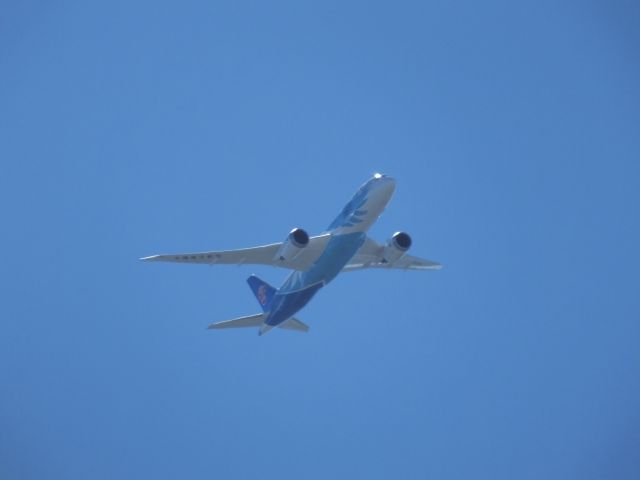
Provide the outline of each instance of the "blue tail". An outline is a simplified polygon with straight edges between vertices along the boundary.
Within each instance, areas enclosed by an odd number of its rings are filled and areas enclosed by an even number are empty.
[[[256,276],[252,275],[248,277],[247,281],[262,308],[265,312],[269,310],[270,305],[273,298],[277,292],[277,289],[268,284]]]

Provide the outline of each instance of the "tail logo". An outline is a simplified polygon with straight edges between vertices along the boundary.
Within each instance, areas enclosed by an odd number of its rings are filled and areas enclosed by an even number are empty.
[[[260,304],[264,306],[267,302],[267,293],[266,288],[264,285],[260,285],[257,291],[257,297]]]

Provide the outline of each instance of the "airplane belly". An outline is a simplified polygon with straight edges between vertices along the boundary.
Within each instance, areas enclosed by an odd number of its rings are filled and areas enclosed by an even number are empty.
[[[331,238],[322,254],[308,271],[300,272],[294,272],[289,276],[273,299],[270,308],[271,312],[265,322],[268,325],[274,326],[287,320],[305,306],[321,288],[332,280],[343,268],[355,254],[365,241],[367,235],[359,231],[351,234],[335,235]]]
[[[366,234],[361,232],[352,233],[332,236],[320,257],[314,263],[309,270],[293,272],[285,281],[279,291],[283,293],[288,293],[301,290],[318,283],[328,284],[339,273],[355,254],[364,243],[366,239]]]
[[[298,291],[280,294],[276,294],[273,300],[271,312],[265,322],[268,325],[275,326],[285,321],[294,315],[308,303],[313,297],[324,285],[322,282],[320,282]]]

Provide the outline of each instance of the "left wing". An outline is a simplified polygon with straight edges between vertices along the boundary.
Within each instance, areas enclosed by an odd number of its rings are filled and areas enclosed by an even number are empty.
[[[222,251],[212,251],[192,253],[169,254],[157,255],[141,258],[142,261],[157,261],[211,265],[216,264],[233,264],[237,265],[248,264],[257,264],[268,265],[298,270],[306,271],[322,253],[330,237],[330,233],[309,238],[309,243],[297,256],[290,260],[280,260],[276,255],[283,243],[277,243],[250,248]]]
[[[368,237],[363,245],[343,269],[344,272],[368,268],[408,269],[419,270],[437,270],[443,267],[441,264],[436,262],[405,254],[397,260],[393,262],[384,262],[383,257],[384,246]]]

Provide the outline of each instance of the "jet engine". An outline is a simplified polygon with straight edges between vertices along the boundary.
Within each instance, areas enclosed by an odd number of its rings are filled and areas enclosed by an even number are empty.
[[[276,259],[283,261],[290,261],[296,258],[309,243],[309,235],[303,228],[294,228],[288,235],[276,254]]]
[[[401,258],[410,248],[412,243],[411,237],[406,232],[395,232],[385,246],[382,254],[383,262],[388,263],[394,262]]]

